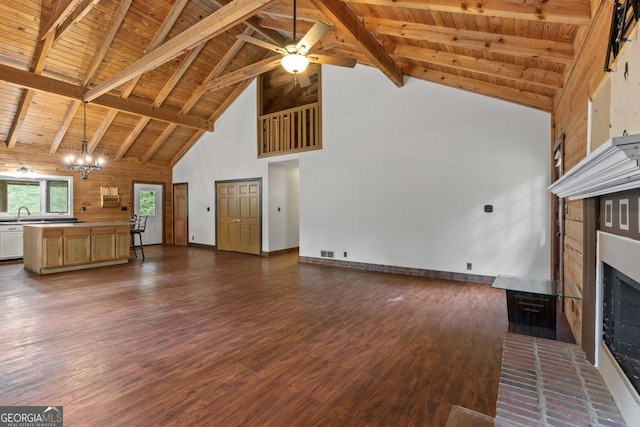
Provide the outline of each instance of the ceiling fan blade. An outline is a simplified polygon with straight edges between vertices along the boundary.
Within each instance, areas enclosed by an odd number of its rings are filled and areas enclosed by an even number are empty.
[[[296,45],[297,52],[304,55],[331,29],[331,27],[319,21],[317,21],[313,26],[303,37]]]
[[[310,54],[308,56],[310,63],[319,63],[323,64],[340,66],[352,68],[357,64],[357,60],[352,58],[338,57],[331,56],[327,55],[315,54]]]
[[[264,48],[285,55],[287,54],[286,50],[278,46],[243,33],[236,35],[236,38],[244,41]]]
[[[278,58],[266,64],[262,65],[250,70],[245,71],[244,74],[247,76],[255,76],[271,70],[279,66],[282,60]]]
[[[308,87],[312,84],[307,71],[304,72],[300,73],[299,72],[296,76],[299,84],[302,88]]]

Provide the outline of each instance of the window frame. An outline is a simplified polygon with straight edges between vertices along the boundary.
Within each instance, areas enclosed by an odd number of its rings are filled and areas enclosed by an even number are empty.
[[[31,217],[44,219],[49,218],[73,218],[73,176],[61,176],[30,174],[25,174],[20,172],[12,173],[2,172],[0,175],[0,181],[13,181],[38,182],[40,187],[40,212],[31,212]],[[67,182],[68,188],[68,212],[61,213],[53,212],[47,212],[49,205],[49,182]],[[14,220],[17,216],[17,212],[0,212],[0,220]]]

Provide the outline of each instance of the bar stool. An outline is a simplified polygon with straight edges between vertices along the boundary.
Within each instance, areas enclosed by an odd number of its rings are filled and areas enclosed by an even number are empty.
[[[134,216],[130,232],[131,238],[131,248],[134,252],[135,257],[137,258],[137,254],[136,250],[139,249],[141,250],[143,261],[145,258],[142,240],[142,234],[145,230],[146,226],[147,218],[146,216],[142,216],[138,217]],[[136,234],[138,237],[139,244],[135,244],[135,238]]]

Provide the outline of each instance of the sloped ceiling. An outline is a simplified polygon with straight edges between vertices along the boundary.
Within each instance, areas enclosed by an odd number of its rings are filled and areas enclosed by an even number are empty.
[[[0,139],[9,151],[22,144],[53,153],[76,152],[83,137],[83,101],[87,101],[87,136],[90,151],[101,154],[111,161],[130,158],[173,166],[206,131],[212,131],[217,118],[253,80],[245,74],[276,53],[235,38],[242,32],[280,46],[292,37],[292,1],[280,0],[0,0]],[[354,58],[362,65],[378,68],[398,88],[408,76],[490,96],[545,111],[553,111],[554,102],[574,64],[575,54],[591,23],[590,0],[493,0],[470,2],[463,0],[298,0],[297,5],[297,35],[298,39],[318,20],[333,27],[313,49],[317,53]]]

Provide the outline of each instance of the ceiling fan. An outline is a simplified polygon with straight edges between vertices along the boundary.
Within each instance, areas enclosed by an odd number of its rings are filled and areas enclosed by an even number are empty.
[[[288,72],[295,75],[299,78],[301,87],[309,86],[311,82],[304,72],[310,63],[316,63],[348,67],[353,68],[357,62],[356,59],[309,53],[312,47],[332,28],[318,20],[307,33],[296,44],[296,0],[293,0],[293,26],[292,41],[284,46],[278,46],[268,42],[258,39],[246,34],[240,34],[236,36],[239,39],[267,49],[271,50],[280,54],[282,58],[274,59],[274,61],[250,71],[245,72],[245,75],[252,76],[260,74],[275,68],[280,65]]]

